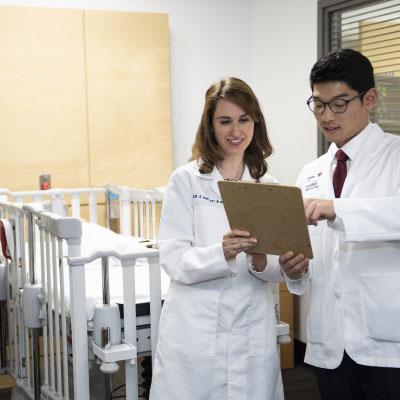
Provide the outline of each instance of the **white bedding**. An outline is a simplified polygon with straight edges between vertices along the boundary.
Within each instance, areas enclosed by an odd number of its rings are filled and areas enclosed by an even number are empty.
[[[140,243],[140,239],[131,236],[119,235],[111,231],[96,224],[88,223],[82,223],[82,234],[81,255],[88,255],[97,250],[116,250],[121,251],[125,249],[135,249],[142,250],[144,245]],[[92,320],[95,306],[102,303],[102,273],[101,258],[85,265],[86,303],[88,321]],[[147,259],[137,259],[135,267],[135,291],[137,304],[149,302],[150,291],[149,286],[149,271]],[[122,268],[118,259],[111,257],[109,259],[109,284],[110,302],[123,304]],[[69,285],[69,268],[65,258],[64,267],[64,277],[65,301],[68,313],[70,308]],[[168,275],[161,269],[161,293],[163,299],[170,283]],[[36,243],[36,257],[38,260],[37,282],[41,282],[40,271],[39,243]],[[67,249],[64,245],[64,256],[67,256]]]

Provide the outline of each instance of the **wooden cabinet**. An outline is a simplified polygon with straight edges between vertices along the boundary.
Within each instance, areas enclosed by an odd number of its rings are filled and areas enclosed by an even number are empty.
[[[65,188],[95,186],[111,182],[121,185],[146,188],[165,185],[172,169],[172,148],[170,114],[169,57],[168,14],[71,10],[52,8],[0,6],[0,87],[0,146],[2,153],[0,164],[0,186],[15,190],[26,190],[38,188],[38,174],[52,173],[52,186]]]
[[[289,324],[290,326],[290,330],[291,342],[280,346],[281,358],[281,368],[284,369],[294,368],[294,313],[293,294],[289,293],[285,283],[280,283],[279,293],[280,297],[280,320]]]

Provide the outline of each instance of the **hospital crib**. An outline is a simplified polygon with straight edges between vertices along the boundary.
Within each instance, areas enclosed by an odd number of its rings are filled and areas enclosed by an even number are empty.
[[[106,202],[107,208],[107,225],[110,226],[111,207],[115,207],[115,199],[117,199],[117,211],[119,215],[121,232],[128,235],[132,232],[137,236],[147,239],[154,239],[156,235],[156,219],[157,209],[156,205],[162,201],[162,189],[148,190],[141,190],[109,185],[108,187],[91,189],[56,189],[45,191],[11,193],[7,191],[2,191],[3,199],[34,200],[61,214],[66,214],[65,197],[70,196],[72,216],[79,217],[81,213],[80,206],[82,202],[80,198],[83,193],[89,200],[89,220],[96,223],[98,217],[97,202],[99,198]],[[30,397],[34,398],[36,388],[33,382],[39,368],[33,363],[31,367],[29,350],[32,345],[25,345],[30,341],[22,320],[19,325],[14,323],[17,327],[13,339],[15,356],[12,360],[10,369],[20,386],[25,388]],[[137,301],[137,310],[139,314],[136,320],[137,330],[137,350],[143,354],[149,354],[155,347],[158,324],[159,309],[149,311],[149,301],[148,296]],[[164,285],[164,294],[168,285],[168,278],[156,268],[153,268],[153,286],[159,286],[160,280]],[[283,323],[277,323],[277,330],[278,343],[283,343],[288,340],[289,326]],[[25,264],[25,283],[31,279],[26,273],[29,263],[29,257],[24,254],[24,245],[17,255],[18,263],[22,269]],[[15,292],[16,297],[9,302],[15,306],[9,314],[16,319],[20,318],[18,314],[20,310],[17,290]],[[24,213],[34,215],[33,211],[25,207],[23,212],[17,206],[18,210],[14,209],[16,215],[14,219],[18,221]],[[54,392],[55,388],[51,387],[45,378],[43,388],[43,393]],[[276,290],[276,309],[278,317],[278,294]],[[24,234],[24,229],[16,229],[20,236]],[[21,287],[21,283],[16,281],[13,287]],[[109,196],[110,192],[117,196]],[[25,253],[30,253],[29,248]],[[35,334],[30,335],[35,339]],[[57,379],[60,374],[56,373]]]
[[[26,346],[29,340],[28,335],[20,333],[25,330],[22,323],[14,323],[14,337],[13,342],[15,346],[14,352],[15,356],[12,361],[11,369],[12,375],[16,377],[18,382],[19,377],[22,377],[20,386],[27,387],[32,389],[32,382],[29,381],[32,374],[30,363],[25,360],[30,360],[30,356],[26,354],[30,346]],[[89,198],[94,199],[100,193],[105,192],[105,188],[97,188],[86,190],[81,189],[75,190],[61,190],[57,189],[52,191],[32,193],[34,192],[15,193],[17,194],[4,193],[4,196],[24,198],[31,197],[45,204],[43,197],[45,196],[52,198],[51,206],[57,205],[60,212],[64,213],[63,197],[66,193],[74,196],[89,191]],[[145,354],[155,347],[156,339],[154,335],[157,331],[159,310],[154,310],[153,306],[150,318],[149,314],[140,316],[137,320],[139,336],[138,349],[140,353]],[[21,243],[25,242],[23,236],[26,230],[19,228],[25,216],[29,214],[28,209],[5,203],[2,203],[2,210],[3,216],[12,217],[11,220],[16,221],[15,228],[15,232]],[[133,213],[140,214],[146,210],[147,215],[152,215],[149,209],[150,202],[155,209],[155,201],[145,193],[146,191],[139,191],[131,189],[128,194],[130,206],[133,208]],[[28,250],[25,250],[25,246],[17,246],[16,247],[18,253],[16,258],[18,261],[14,264],[19,264],[23,269],[24,284],[30,281],[28,267],[31,257],[27,257]],[[136,223],[134,218],[130,218],[135,224],[134,230],[139,230],[149,238],[154,235],[155,229],[149,227],[149,219],[138,218]],[[155,273],[152,274],[152,286],[156,287],[162,276],[163,278],[164,293],[168,284],[165,274],[161,275],[157,264],[158,269],[154,269]],[[13,310],[16,315],[21,307],[18,307],[18,291],[22,284],[21,282],[15,282],[9,287],[16,288],[14,297],[10,304],[16,304]],[[96,204],[89,204],[90,214],[89,219],[93,221],[97,215]],[[139,306],[148,305],[148,288],[146,293],[142,293],[142,297],[138,299]],[[73,213],[75,209],[75,215],[79,216],[79,199],[73,199],[72,203],[76,206],[71,208]],[[124,207],[120,206],[120,211],[128,214],[128,203]],[[143,276],[143,268],[141,268],[142,272],[139,280],[143,283],[146,279]],[[122,226],[129,226],[129,223],[123,223]],[[150,325],[152,328],[153,335],[150,334]],[[9,268],[13,271],[19,270],[16,268]],[[11,265],[13,260],[6,261]],[[126,193],[121,188],[120,193]],[[150,273],[154,270],[150,268]],[[2,360],[6,359],[3,355]],[[120,219],[124,220],[124,216]],[[9,313],[13,316],[12,312]]]

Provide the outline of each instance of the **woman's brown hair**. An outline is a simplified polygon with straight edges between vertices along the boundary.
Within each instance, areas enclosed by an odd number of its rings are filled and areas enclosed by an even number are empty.
[[[257,99],[251,88],[242,80],[234,77],[230,77],[221,80],[213,84],[207,91],[205,97],[205,103],[200,123],[196,135],[195,141],[192,147],[192,160],[198,160],[200,167],[199,169],[201,173],[210,173],[217,164],[223,161],[224,157],[222,151],[215,138],[213,126],[213,118],[217,103],[220,99],[224,99],[233,103],[240,107],[243,111],[253,119],[254,123],[254,134],[251,142],[245,151],[244,158],[244,162],[249,169],[250,174],[254,179],[258,179],[264,175],[267,171],[268,167],[266,160],[272,153],[273,150],[268,137],[265,121]]]

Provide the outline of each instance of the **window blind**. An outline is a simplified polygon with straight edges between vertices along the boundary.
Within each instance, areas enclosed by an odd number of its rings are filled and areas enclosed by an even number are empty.
[[[368,5],[358,6],[352,8],[340,9],[332,12],[330,20],[330,40],[331,50],[336,50],[342,48],[351,48],[362,52],[371,62],[374,68],[376,85],[379,93],[379,104],[371,114],[371,119],[379,124],[385,131],[400,134],[400,0],[382,1],[372,2]]]

